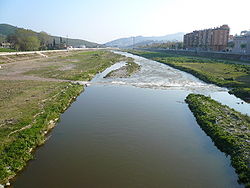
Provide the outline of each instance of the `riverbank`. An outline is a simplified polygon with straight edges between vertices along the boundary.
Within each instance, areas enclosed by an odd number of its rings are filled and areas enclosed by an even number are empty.
[[[199,125],[214,142],[217,147],[223,152],[231,156],[231,163],[234,168],[239,176],[239,181],[245,184],[246,187],[250,187],[250,117],[246,115],[243,115],[230,108],[215,101],[208,97],[202,95],[196,94],[191,94],[187,96],[186,101],[190,109],[193,113]]]
[[[181,56],[165,53],[156,52],[136,51],[130,51],[130,53],[154,60],[168,65],[170,66],[189,73],[208,83],[212,83],[222,87],[226,87],[230,89],[230,94],[233,94],[247,102],[250,101],[250,65],[243,65],[227,63],[226,61],[222,61],[216,60],[192,57]]]
[[[46,139],[46,135],[55,125],[59,118],[61,113],[65,111],[75,99],[83,90],[82,86],[70,82],[72,81],[85,81],[90,80],[99,72],[103,71],[110,66],[120,61],[127,61],[126,57],[107,51],[92,51],[90,52],[72,52],[67,55],[50,58],[36,59],[31,59],[28,61],[18,61],[14,63],[6,63],[0,71],[0,115],[0,180],[0,184],[5,184],[26,166],[27,161],[33,158],[33,152],[36,147],[44,143]]]
[[[26,165],[27,161],[33,158],[32,151],[38,146],[42,145],[46,139],[46,135],[55,125],[58,120],[61,113],[64,112],[74,99],[83,91],[83,87],[79,85],[75,85],[68,83],[44,83],[34,82],[24,83],[16,81],[8,82],[8,88],[15,90],[14,86],[17,84],[28,84],[34,87],[32,88],[24,87],[18,91],[22,92],[25,97],[25,101],[21,101],[23,97],[14,96],[15,104],[18,107],[13,107],[13,102],[10,106],[6,113],[2,112],[2,107],[1,111],[5,119],[4,121],[1,117],[1,141],[0,176],[0,183],[7,183],[10,178],[12,178]],[[46,92],[45,96],[39,96],[40,92]],[[3,96],[1,94],[1,98],[5,97],[8,102],[7,95]],[[17,111],[13,112],[12,108],[16,108]],[[3,81],[1,81],[1,86],[3,85]],[[15,114],[8,114],[12,112]],[[12,115],[17,114],[16,117]],[[22,113],[19,116],[18,113]]]
[[[104,78],[125,78],[129,77],[134,74],[140,70],[140,65],[139,65],[136,63],[132,61],[128,61],[130,62],[126,62],[126,65],[121,67],[122,68],[119,68],[108,73]]]
[[[244,54],[228,52],[224,52],[208,51],[190,50],[176,49],[172,49],[154,48],[136,48],[139,50],[151,51],[158,52],[169,53],[174,55],[189,56],[208,58],[212,58],[225,60],[234,61],[239,61],[243,63],[249,64],[250,62],[250,55],[248,54]]]

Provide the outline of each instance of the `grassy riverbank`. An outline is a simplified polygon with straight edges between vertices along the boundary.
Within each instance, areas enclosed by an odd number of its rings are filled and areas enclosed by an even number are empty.
[[[1,89],[1,124],[0,155],[1,153],[0,162],[0,182],[5,183],[26,165],[26,162],[32,158],[32,150],[36,147],[44,143],[46,133],[54,126],[60,115],[69,105],[74,98],[83,90],[82,86],[70,84],[71,83],[55,83],[31,81],[0,81]]]
[[[38,146],[44,143],[48,131],[55,125],[59,118],[61,113],[66,110],[70,104],[83,90],[83,86],[71,83],[67,80],[77,80],[86,81],[92,79],[96,73],[104,70],[113,64],[122,60],[126,60],[126,57],[106,51],[92,51],[90,52],[74,52],[67,55],[50,58],[32,59],[26,62],[17,62],[4,64],[3,69],[0,70],[0,115],[0,184],[4,184],[25,166],[28,160],[33,159],[32,151]]]
[[[111,78],[109,77],[116,78],[125,78],[129,77],[134,74],[140,70],[140,65],[139,65],[136,63],[132,61],[130,61],[126,63],[126,65],[118,69],[112,71],[107,74],[104,78]]]
[[[208,97],[202,95],[194,94],[190,94],[186,99],[190,109],[193,113],[198,123],[207,135],[211,137],[217,147],[223,152],[231,156],[231,163],[238,173],[240,182],[245,184],[247,188],[250,187],[250,117],[242,114],[230,108],[215,101]]]
[[[205,58],[190,57],[173,55],[171,54],[156,52],[134,51],[130,51],[131,53],[160,62],[192,74],[197,77],[206,82],[215,84],[219,86],[226,87],[232,89],[229,93],[234,94],[238,97],[248,102],[250,101],[250,65],[244,65],[228,63],[227,61],[214,60]]]

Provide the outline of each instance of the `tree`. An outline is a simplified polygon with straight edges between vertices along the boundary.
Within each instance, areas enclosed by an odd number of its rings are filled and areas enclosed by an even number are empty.
[[[21,43],[21,48],[20,48],[21,50],[30,51],[35,50],[39,50],[40,46],[40,42],[38,38],[34,36],[28,36],[24,38]]]
[[[239,46],[243,49],[245,49],[247,46],[247,44],[244,43]]]
[[[234,48],[235,44],[233,41],[229,41],[231,42],[228,42],[228,47],[233,48]]]
[[[17,29],[15,33],[11,35],[8,36],[7,39],[10,43],[11,42],[16,50],[27,51],[35,50],[39,50],[40,46],[40,41],[36,33],[30,30],[22,29]]]
[[[5,41],[5,37],[4,36],[0,34],[0,43],[4,42]]]
[[[39,34],[38,32],[38,37],[40,41],[40,49],[43,50],[47,50],[51,39],[50,35],[49,35],[45,32],[40,32]]]
[[[183,42],[177,42],[177,48],[179,49],[183,49]]]
[[[54,37],[53,42],[53,47],[57,46],[56,45],[56,42]]]
[[[247,44],[244,43],[240,45],[240,46],[243,51],[244,54],[246,52],[245,48],[246,50]]]

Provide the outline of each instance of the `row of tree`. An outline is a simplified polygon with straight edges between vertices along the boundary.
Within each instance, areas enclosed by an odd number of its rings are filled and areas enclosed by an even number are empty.
[[[172,49],[183,49],[183,42],[171,41],[163,43],[156,43],[150,44],[143,46],[140,47],[144,48],[157,48]]]
[[[55,39],[51,36],[45,32],[40,32],[38,33],[31,30],[21,29],[23,28],[18,28],[15,32],[14,34],[8,35],[7,40],[9,42],[12,44],[14,49],[20,51],[27,51],[40,50],[55,49],[56,47]],[[60,43],[62,43],[62,38],[60,38]]]

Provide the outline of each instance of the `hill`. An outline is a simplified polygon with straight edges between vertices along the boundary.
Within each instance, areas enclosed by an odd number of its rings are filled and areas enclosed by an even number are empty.
[[[95,43],[80,39],[75,39],[67,38],[69,39],[62,37],[62,39],[65,43],[68,39],[68,45],[75,47],[79,47],[83,45],[89,48],[92,48],[100,47],[104,46],[96,43]],[[59,44],[60,38],[59,36],[52,36],[53,40],[54,38],[57,44],[58,42]]]
[[[133,42],[135,46],[138,46],[150,44],[157,42],[157,43],[161,42],[161,43],[169,41],[182,41],[183,39],[184,33],[180,32],[178,33],[170,34],[163,36],[159,36],[145,37],[141,36],[124,38],[117,39],[109,42],[105,43],[106,46],[113,47],[129,48],[129,47],[133,46]]]
[[[7,24],[0,24],[0,34],[4,36],[6,36],[10,34],[12,34],[16,31],[17,27]]]
[[[87,47],[92,48],[100,46],[102,46],[96,43],[95,43],[80,39],[76,39],[66,38],[62,37],[62,38],[64,42],[68,41],[68,45],[75,47],[83,46],[83,45]],[[7,36],[11,34],[15,33],[15,31],[19,28],[8,24],[0,24],[0,42],[1,42],[6,39]],[[60,37],[61,36],[51,36],[51,43],[55,38],[56,43],[59,43]],[[36,33],[38,33],[37,31]]]

